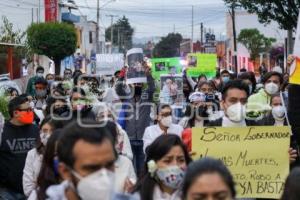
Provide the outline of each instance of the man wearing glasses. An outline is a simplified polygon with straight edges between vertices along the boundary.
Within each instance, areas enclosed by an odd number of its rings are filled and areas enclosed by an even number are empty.
[[[5,122],[3,130],[0,134],[0,199],[26,199],[23,193],[22,180],[22,176],[26,158],[28,151],[35,147],[36,142],[39,136],[39,132],[38,127],[32,124],[33,122],[34,116],[33,112],[26,95],[22,95],[11,100],[8,107],[10,116],[11,117],[9,121]]]

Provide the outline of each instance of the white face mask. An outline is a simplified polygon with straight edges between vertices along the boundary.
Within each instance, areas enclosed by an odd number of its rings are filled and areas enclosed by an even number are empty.
[[[38,77],[43,77],[43,73],[39,72],[37,74]]]
[[[43,145],[46,146],[49,138],[50,138],[51,135],[43,132],[40,133],[40,138]]]
[[[285,108],[282,106],[275,106],[274,108],[273,106],[272,113],[272,114],[275,120],[284,120],[285,116]]]
[[[244,120],[246,116],[246,106],[241,104],[240,102],[235,104],[234,104],[228,107],[226,111],[226,113],[229,119],[234,122],[240,122]]]
[[[113,195],[114,181],[114,173],[104,168],[103,168],[85,177],[81,177],[77,172],[73,171],[71,172],[80,180],[77,186],[77,190],[78,194],[82,200],[111,200]]]
[[[267,84],[266,83],[265,88],[266,92],[270,95],[272,95],[276,94],[279,90],[279,89],[278,85],[272,82]]]
[[[30,101],[32,102],[29,103],[31,108],[33,109],[35,106],[34,102]]]
[[[167,116],[169,117],[163,117],[160,122],[161,122],[161,124],[165,127],[170,127],[172,123],[172,116]]]
[[[177,189],[181,187],[183,180],[185,172],[185,171],[176,165],[174,166],[170,166],[166,168],[160,169],[157,170],[156,173],[157,176],[162,183],[166,186],[173,189]]]

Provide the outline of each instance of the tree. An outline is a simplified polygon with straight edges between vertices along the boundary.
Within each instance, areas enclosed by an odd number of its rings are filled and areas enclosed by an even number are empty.
[[[288,30],[288,41],[289,53],[292,53],[292,34],[293,30],[297,27],[298,16],[300,7],[300,0],[284,0],[280,1],[278,0],[274,1],[266,0],[253,0],[249,1],[245,0],[223,0],[229,6],[235,5],[237,7],[242,7],[250,13],[255,13],[258,17],[260,22],[266,24],[270,23],[273,20],[277,22],[282,29]]]
[[[237,40],[242,44],[249,50],[250,54],[250,58],[254,63],[255,61],[255,60],[259,55],[261,53],[269,51],[272,45],[272,43],[276,42],[276,39],[272,38],[267,38],[256,29],[242,29],[240,33]]]
[[[124,15],[123,18],[119,19],[116,23],[113,24],[113,44],[114,46],[118,46],[120,51],[123,52],[127,52],[125,51],[131,48],[132,48],[132,38],[134,33],[134,29],[131,26],[128,19]],[[111,41],[111,32],[112,28],[111,26],[106,29],[105,34],[106,41]]]
[[[26,34],[26,32],[22,32],[22,31],[18,29],[19,30],[14,30],[13,25],[13,23],[9,22],[9,21],[6,16],[2,16],[2,21],[3,23],[1,27],[0,28],[0,42],[10,43],[15,44],[21,44],[23,39],[25,38]]]
[[[77,38],[75,29],[72,25],[64,23],[59,23],[54,22],[50,23],[33,24],[28,28],[27,33],[27,39],[29,47],[31,48],[33,52],[41,55],[45,55],[54,61],[55,65],[55,72],[58,76],[60,73],[60,68],[61,60],[68,56],[72,55],[76,49]]]
[[[169,33],[167,36],[162,38],[159,43],[155,46],[154,51],[154,57],[161,58],[173,57],[180,56],[180,44],[183,38],[182,38],[181,34],[177,33]]]

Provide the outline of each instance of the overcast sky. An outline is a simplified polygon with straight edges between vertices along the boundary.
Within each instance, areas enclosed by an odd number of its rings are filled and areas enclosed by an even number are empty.
[[[110,18],[106,16],[111,14],[120,16],[121,17],[124,15],[129,18],[131,25],[135,28],[135,33],[134,37],[139,38],[148,37],[163,36],[170,32],[173,32],[175,26],[175,31],[180,33],[185,37],[191,37],[192,11],[192,5],[194,5],[194,32],[195,38],[200,38],[200,22],[203,22],[205,27],[214,29],[217,36],[225,32],[225,19],[226,9],[222,0],[147,0],[117,0],[114,2],[106,3],[113,0],[100,0],[100,4],[102,8],[101,12],[101,21],[102,33],[104,33],[104,29],[110,25]],[[6,15],[14,24],[18,28],[25,29],[30,23],[32,19],[32,7],[34,7],[34,19],[36,22],[36,10],[38,7],[38,0],[0,0],[0,11],[1,15]],[[74,0],[80,8],[78,14],[87,15],[89,20],[96,20],[96,10],[97,0]],[[43,7],[41,7],[41,11],[43,14]],[[42,2],[45,0],[40,0]]]

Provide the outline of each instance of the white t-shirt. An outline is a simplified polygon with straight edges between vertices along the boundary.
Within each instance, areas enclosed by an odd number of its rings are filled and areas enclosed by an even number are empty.
[[[144,145],[143,147],[145,153],[145,149],[157,138],[163,134],[164,134],[163,129],[162,131],[158,124],[155,125],[153,125],[146,128],[144,134],[143,139]],[[167,134],[174,134],[180,137],[181,138],[183,130],[182,126],[175,124],[171,124],[167,131]]]

